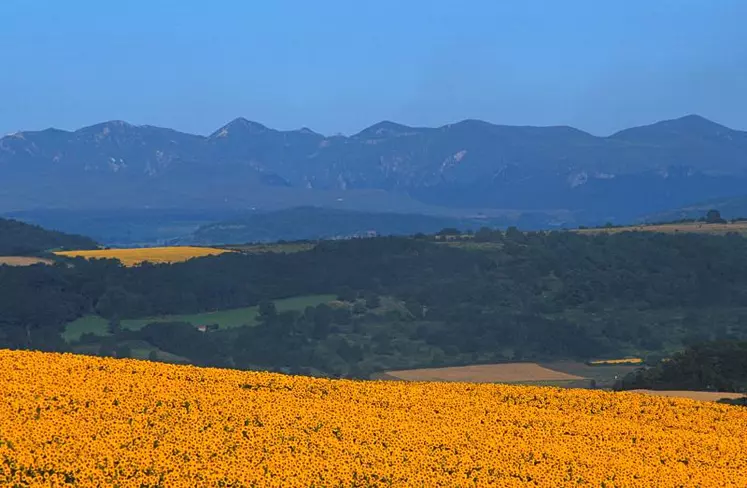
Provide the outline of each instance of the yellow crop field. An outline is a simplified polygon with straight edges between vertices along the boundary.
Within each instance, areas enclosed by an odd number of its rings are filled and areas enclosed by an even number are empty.
[[[56,255],[70,257],[83,257],[89,259],[118,259],[124,266],[134,266],[144,262],[157,263],[171,263],[184,261],[193,258],[220,254],[233,251],[223,249],[204,247],[175,246],[173,247],[161,247],[117,249],[82,250],[78,251],[63,251],[55,252]]]
[[[639,365],[644,363],[643,359],[639,358],[623,358],[619,359],[613,359],[597,360],[593,360],[588,362],[589,365],[597,366],[608,365]]]
[[[402,487],[568,486],[621,487],[747,487],[747,408],[638,394],[509,385],[335,380],[48,353],[0,350],[0,486],[139,486]]]

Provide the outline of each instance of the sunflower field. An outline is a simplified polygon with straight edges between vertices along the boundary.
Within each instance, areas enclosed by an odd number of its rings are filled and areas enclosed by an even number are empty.
[[[333,380],[51,353],[0,350],[0,486],[245,487],[432,487],[529,486],[666,487],[747,486],[747,408],[690,400],[598,391],[507,385]]]

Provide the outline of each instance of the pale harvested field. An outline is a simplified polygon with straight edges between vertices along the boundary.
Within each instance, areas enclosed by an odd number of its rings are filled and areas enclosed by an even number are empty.
[[[507,363],[503,364],[477,365],[468,366],[391,371],[384,373],[383,378],[410,381],[446,381],[484,383],[517,382],[522,381],[559,381],[582,380],[582,377],[545,368],[535,363]]]
[[[126,266],[132,266],[140,264],[144,262],[156,263],[171,263],[184,261],[194,258],[220,254],[233,251],[223,249],[204,247],[177,246],[173,247],[161,247],[118,249],[84,250],[78,251],[64,251],[56,252],[55,255],[70,257],[83,257],[87,259],[116,259]]]
[[[0,265],[19,266],[30,266],[36,264],[52,264],[53,261],[43,258],[33,257],[11,256],[0,256]]]
[[[646,225],[631,226],[607,228],[598,228],[580,229],[573,231],[582,234],[614,233],[627,232],[634,232],[685,233],[725,234],[732,232],[747,234],[747,222],[733,222],[735,223],[719,224],[691,223],[676,224]]]
[[[656,396],[683,398],[687,398],[695,400],[708,401],[718,401],[724,399],[737,399],[746,396],[740,393],[720,392],[688,391],[675,391],[671,390],[663,391],[637,389],[639,390],[629,390],[635,393],[641,393]]]

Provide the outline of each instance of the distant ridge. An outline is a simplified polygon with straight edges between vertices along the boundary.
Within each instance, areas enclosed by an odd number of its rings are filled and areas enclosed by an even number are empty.
[[[700,138],[719,137],[728,137],[740,133],[720,124],[716,123],[698,115],[688,115],[677,119],[661,121],[650,125],[626,129],[613,134],[610,138],[617,139],[634,140],[639,137],[647,138],[658,137],[679,137],[684,139],[690,137]]]
[[[288,133],[297,132],[313,133],[322,137],[341,137],[350,138],[368,133],[372,134],[382,129],[386,131],[410,131],[445,130],[457,125],[474,128],[480,126],[498,128],[529,129],[562,129],[580,133],[597,138],[616,138],[630,131],[636,131],[641,129],[664,128],[669,127],[679,129],[688,128],[705,130],[712,129],[740,132],[746,132],[730,128],[697,114],[689,114],[671,119],[667,119],[620,130],[606,136],[595,136],[583,130],[568,125],[516,125],[500,124],[478,119],[463,119],[438,126],[411,126],[394,121],[386,120],[374,123],[358,132],[347,135],[337,133],[326,135],[319,133],[308,127],[302,127],[297,129],[283,130],[272,129],[261,123],[239,116],[231,120],[211,133],[206,135],[194,134],[173,129],[147,124],[133,124],[127,121],[115,119],[96,123],[71,130],[49,127],[41,129],[22,129],[6,134],[1,138],[22,134],[38,133],[48,131],[68,134],[100,130],[106,127],[110,128],[114,127],[138,129],[159,129],[206,139],[218,133],[225,128],[238,128],[243,127],[263,131],[269,130]]]
[[[401,213],[422,206],[472,212],[476,210],[507,209],[528,212],[570,211],[582,219],[619,221],[709,199],[741,195],[747,181],[747,132],[736,131],[694,114],[598,137],[568,126],[542,127],[497,125],[478,120],[464,120],[438,127],[413,127],[385,120],[350,136],[325,136],[307,128],[281,131],[239,116],[207,136],[189,134],[166,128],[109,121],[70,131],[52,129],[14,133],[0,139],[0,213],[38,208],[92,209],[107,208],[211,208],[292,207],[302,205],[328,205],[331,198],[345,200],[349,209],[365,209],[366,194],[383,192],[402,204],[394,210]]]
[[[310,240],[361,237],[367,237],[379,235],[410,235],[418,233],[434,233],[444,228],[452,228],[477,230],[482,226],[496,226],[501,221],[497,219],[481,218],[458,218],[384,212],[364,212],[314,207],[298,207],[271,212],[252,212],[233,219],[201,226],[189,236],[178,240],[178,244],[192,244],[207,245],[267,242],[274,242],[280,240]]]

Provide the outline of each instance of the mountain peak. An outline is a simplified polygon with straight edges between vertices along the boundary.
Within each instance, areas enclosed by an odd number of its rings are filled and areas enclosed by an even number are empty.
[[[671,119],[670,120],[687,122],[690,121],[700,122],[713,123],[713,122],[706,118],[698,114],[688,114],[679,118]],[[667,122],[665,121],[667,120],[663,121],[661,122]]]
[[[271,130],[258,122],[254,122],[242,117],[238,117],[222,127],[209,136],[211,138],[220,138],[229,136],[229,134],[237,134],[250,135],[263,133]]]
[[[295,132],[301,134],[307,135],[322,136],[322,135],[314,131],[307,127],[303,127],[301,128],[296,130],[292,132]]]
[[[131,128],[135,126],[123,120],[111,120],[80,129],[78,130],[84,130],[94,128],[102,128],[107,127],[111,129]]]
[[[637,139],[643,137],[649,138],[650,137],[716,137],[728,134],[733,132],[733,130],[699,115],[695,114],[691,114],[674,119],[660,121],[653,124],[626,129],[613,134],[610,138],[625,139]]]
[[[661,122],[662,124],[675,125],[694,130],[731,130],[731,129],[710,120],[702,116],[695,114],[691,114],[675,119]]]
[[[79,129],[74,133],[86,137],[94,137],[98,140],[105,139],[114,135],[123,136],[129,133],[135,126],[124,121],[120,120],[111,120]]]
[[[396,123],[391,121],[385,120],[369,127],[363,130],[354,136],[352,137],[381,137],[403,135],[409,134],[413,132],[413,128],[405,125]]]

